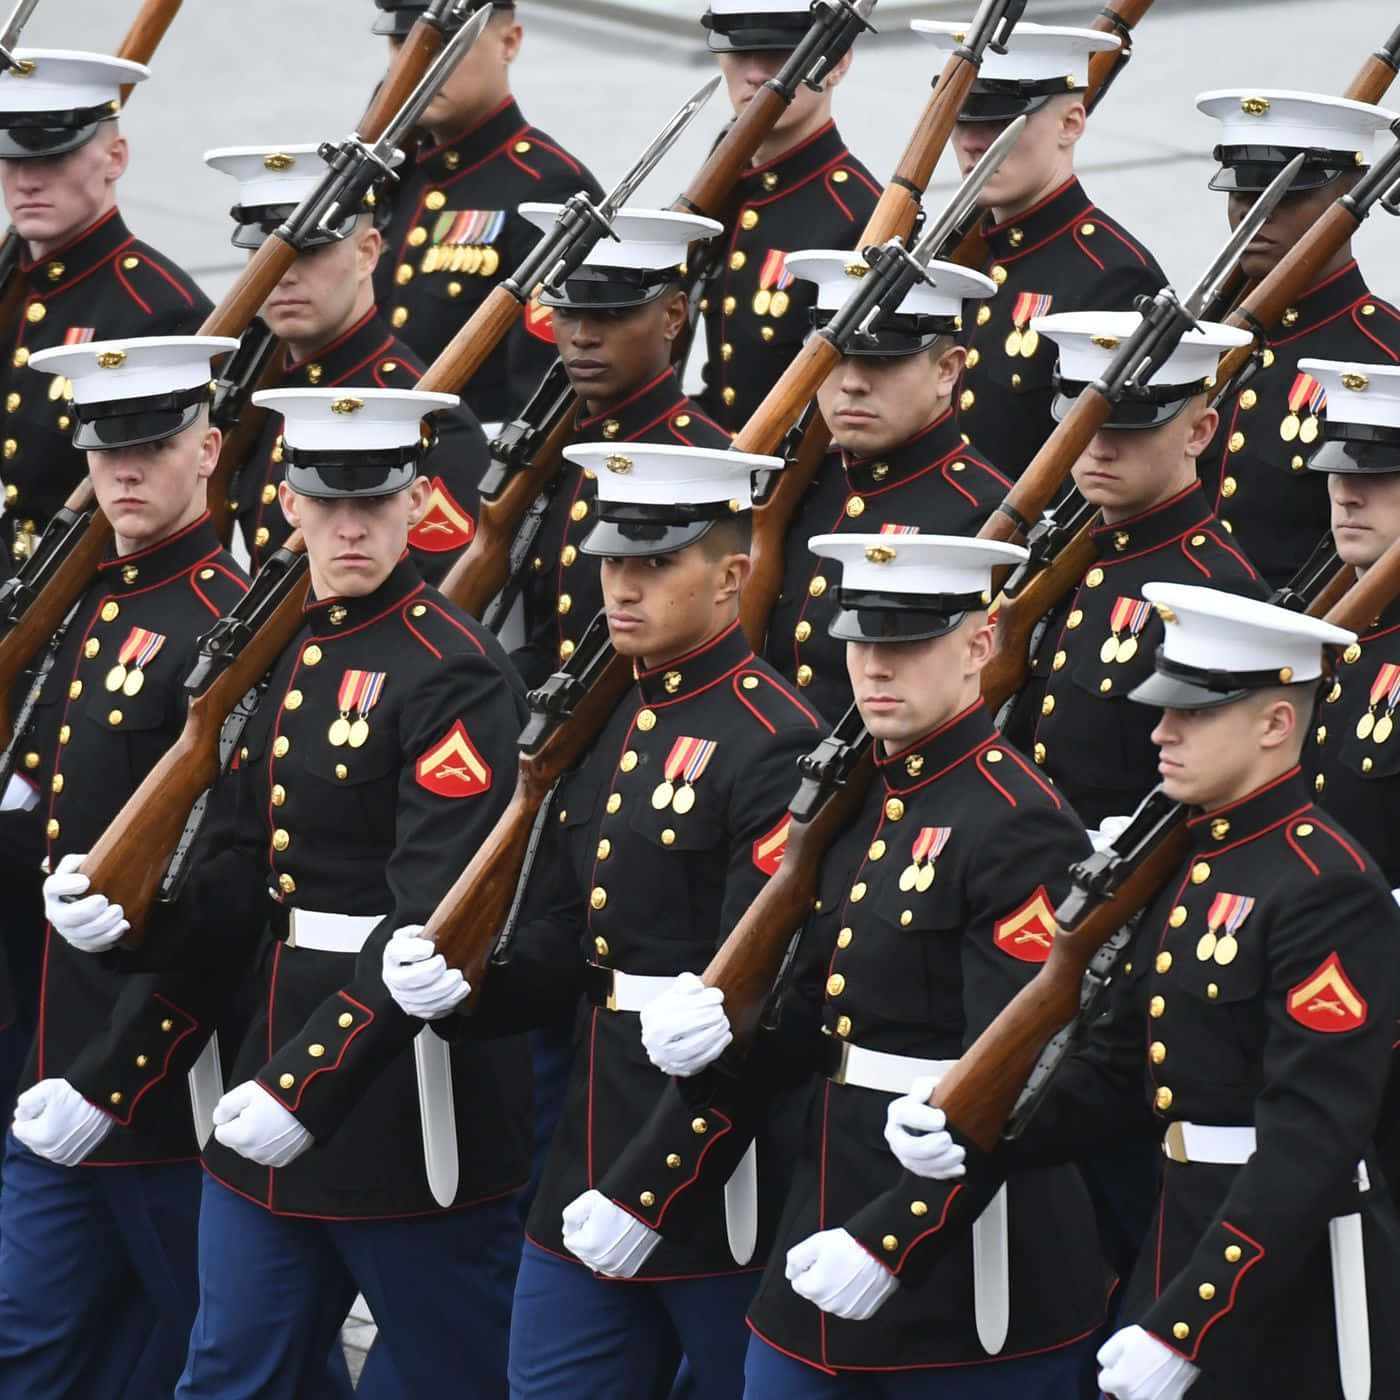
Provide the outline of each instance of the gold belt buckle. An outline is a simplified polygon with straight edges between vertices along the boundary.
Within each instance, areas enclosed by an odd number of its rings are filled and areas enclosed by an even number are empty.
[[[1188,1164],[1191,1160],[1186,1148],[1183,1122],[1175,1121],[1168,1125],[1163,1141],[1163,1150],[1168,1159],[1179,1164]]]
[[[840,1085],[845,1085],[851,1044],[848,1040],[842,1040],[840,1044],[840,1052],[836,1068],[827,1076],[830,1082]]]
[[[614,969],[609,971],[609,989],[605,1001],[605,1008],[612,1012],[618,1012],[619,1008],[617,1002],[617,971]]]
[[[288,931],[285,946],[289,948],[297,947],[296,936],[297,909],[292,909],[288,911]]]

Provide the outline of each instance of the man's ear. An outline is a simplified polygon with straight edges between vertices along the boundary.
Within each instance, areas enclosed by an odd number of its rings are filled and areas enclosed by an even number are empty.
[[[278,486],[278,500],[285,519],[293,529],[301,529],[299,506],[299,498],[284,480]]]

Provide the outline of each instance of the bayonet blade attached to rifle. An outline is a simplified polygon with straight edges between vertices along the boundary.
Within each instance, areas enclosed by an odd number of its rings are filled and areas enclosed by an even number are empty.
[[[717,75],[701,86],[678,110],[661,130],[631,169],[620,181],[599,207],[597,212],[610,226],[617,214],[628,202],[711,98],[721,81],[721,76]]]
[[[21,32],[37,5],[38,0],[19,0],[0,34],[0,68],[15,69],[19,67],[20,61],[14,57],[13,51],[19,40]]]
[[[1247,246],[1288,192],[1307,157],[1301,152],[1287,164],[1261,194],[1183,304],[1183,308],[1193,321],[1200,319],[1206,306],[1211,303],[1231,274]]]

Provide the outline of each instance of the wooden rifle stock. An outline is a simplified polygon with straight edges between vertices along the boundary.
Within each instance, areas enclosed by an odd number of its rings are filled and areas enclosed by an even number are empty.
[[[1122,47],[1114,51],[1094,54],[1089,58],[1087,87],[1083,104],[1091,114],[1131,58],[1130,35],[1152,4],[1152,0],[1118,0],[1106,6],[1087,27],[1101,32],[1120,35],[1124,41]],[[976,269],[984,268],[990,259],[990,250],[979,225],[974,225],[948,256],[948,260]]]
[[[62,621],[90,581],[112,532],[105,516],[96,509],[92,486],[86,479],[78,485],[65,503],[65,508],[79,515],[90,510],[91,518],[77,541],[35,598],[0,639],[0,749],[8,745],[13,736],[10,700],[25,670],[61,625]]]
[[[1083,976],[1093,956],[1114,932],[1156,895],[1185,857],[1188,845],[1183,814],[1109,900],[1094,906],[1077,924],[1057,928],[1048,959],[1032,979],[1004,1008],[940,1081],[930,1101],[945,1111],[950,1122],[986,1152],[994,1148],[1047,1040],[1073,1019],[1078,1010]]]
[[[84,859],[80,869],[112,903],[120,904],[131,927],[124,942],[138,947],[148,917],[196,800],[220,775],[219,744],[221,727],[245,694],[262,680],[301,626],[308,578],[305,568],[299,568],[297,585],[289,589],[230,664],[218,673],[204,690],[190,699],[185,724],[179,736],[136,789]],[[282,548],[299,555],[304,548],[299,531]]]
[[[478,619],[508,581],[511,545],[527,510],[540,493],[549,489],[559,472],[563,449],[574,439],[576,415],[570,410],[557,422],[528,465],[509,477],[495,498],[480,500],[475,533],[467,549],[454,563],[440,586],[446,597]]]
[[[423,936],[433,939],[449,965],[460,969],[473,988],[472,997],[478,995],[492,949],[510,911],[536,817],[555,781],[582,759],[632,682],[632,665],[605,645],[598,656],[598,668],[569,719],[555,728],[535,751],[520,755],[515,789],[504,813],[426,923]],[[589,647],[587,637],[576,656]]]
[[[1080,530],[1027,585],[1013,596],[999,599],[994,609],[995,652],[980,676],[983,701],[993,713],[1021,690],[1029,676],[1029,649],[1035,626],[1082,578],[1096,557],[1091,522]]]
[[[1350,565],[1342,565],[1307,609],[1308,616],[1329,617],[1348,595],[1358,582],[1355,571]],[[1369,629],[1372,617],[1364,617],[1354,629],[1363,633]]]
[[[268,410],[255,407],[250,404],[244,406],[234,427],[225,434],[217,465],[209,480],[207,491],[207,501],[211,522],[219,538],[227,546],[232,535],[235,502],[231,496],[234,475],[241,463],[248,458],[257,444],[268,418]],[[275,387],[282,377],[276,366],[270,366],[258,388],[263,389]]]
[[[147,0],[114,57],[148,65],[181,7],[181,0]],[[121,87],[121,98],[123,105],[131,93],[133,84],[126,84]]]
[[[375,132],[373,139],[383,132],[414,91],[445,45],[445,34],[439,27],[420,19],[415,21],[373,97],[357,128],[362,133]]]

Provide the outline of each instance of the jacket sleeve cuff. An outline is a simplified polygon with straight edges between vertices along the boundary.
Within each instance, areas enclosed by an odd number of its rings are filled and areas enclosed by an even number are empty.
[[[1142,1326],[1185,1359],[1209,1371],[1212,1349],[1231,1346],[1232,1329],[1228,1321],[1236,1306],[1247,1275],[1263,1263],[1267,1252],[1262,1245],[1223,1219],[1207,1229],[1188,1266],[1170,1280],[1141,1322]]]
[[[102,1054],[90,1063],[86,1055],[70,1066],[65,1078],[88,1100],[111,1116],[119,1125],[130,1126],[140,1101],[153,1087],[169,1075],[191,1067],[209,1037],[196,1017],[162,996],[154,994],[140,1012],[123,1022],[113,1035],[103,1042]]]

